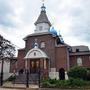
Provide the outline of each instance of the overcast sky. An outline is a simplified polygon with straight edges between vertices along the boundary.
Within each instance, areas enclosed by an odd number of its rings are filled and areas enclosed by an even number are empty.
[[[60,31],[61,35],[62,35],[65,42],[70,45],[85,45],[90,47],[90,0],[46,0],[45,3],[47,14],[48,17],[51,22],[57,31]],[[42,4],[41,0],[0,0],[0,34],[5,37],[5,38],[9,40],[19,48],[24,48],[24,43],[23,38],[27,35],[33,33],[35,28],[34,23],[37,19],[40,13],[40,8]]]

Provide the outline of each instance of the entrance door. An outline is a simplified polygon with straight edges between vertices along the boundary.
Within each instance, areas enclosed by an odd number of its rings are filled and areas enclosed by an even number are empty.
[[[39,60],[30,60],[30,73],[34,73],[32,74],[38,73],[40,64]]]
[[[59,71],[59,79],[61,80],[65,80],[65,72],[64,68],[60,68]]]

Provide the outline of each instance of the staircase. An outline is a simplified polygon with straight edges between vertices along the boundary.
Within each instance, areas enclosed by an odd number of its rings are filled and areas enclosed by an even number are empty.
[[[37,74],[29,74],[29,84],[38,84],[39,82],[39,75]],[[16,77],[15,82],[13,83],[20,84],[25,84],[26,82],[26,74],[21,74],[17,76]]]

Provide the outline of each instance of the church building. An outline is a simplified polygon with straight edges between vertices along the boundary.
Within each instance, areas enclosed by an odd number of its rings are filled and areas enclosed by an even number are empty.
[[[14,71],[19,74],[24,74],[26,69],[27,70],[28,70],[30,75],[32,74],[33,76],[37,74],[38,74],[39,71],[42,78],[49,78],[47,77],[54,78],[59,78],[59,72],[61,69],[65,71],[66,72],[71,68],[75,66],[80,66],[90,68],[90,52],[88,46],[81,45],[79,46],[71,46],[65,43],[61,35],[59,33],[59,36],[57,32],[54,28],[48,18],[46,12],[46,8],[43,3],[41,10],[41,11],[39,16],[35,23],[34,22],[36,29],[35,27],[34,33],[28,35],[24,38],[25,44],[25,48],[21,49],[18,50],[18,54],[17,59],[15,63],[11,63],[11,72],[15,72]]]

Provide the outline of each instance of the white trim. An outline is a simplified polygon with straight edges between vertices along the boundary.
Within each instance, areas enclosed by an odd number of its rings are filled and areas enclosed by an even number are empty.
[[[37,47],[36,49],[36,47],[32,49],[28,51],[28,52],[25,57],[25,59],[29,59],[42,58],[48,58],[48,57],[45,52],[44,52]]]

